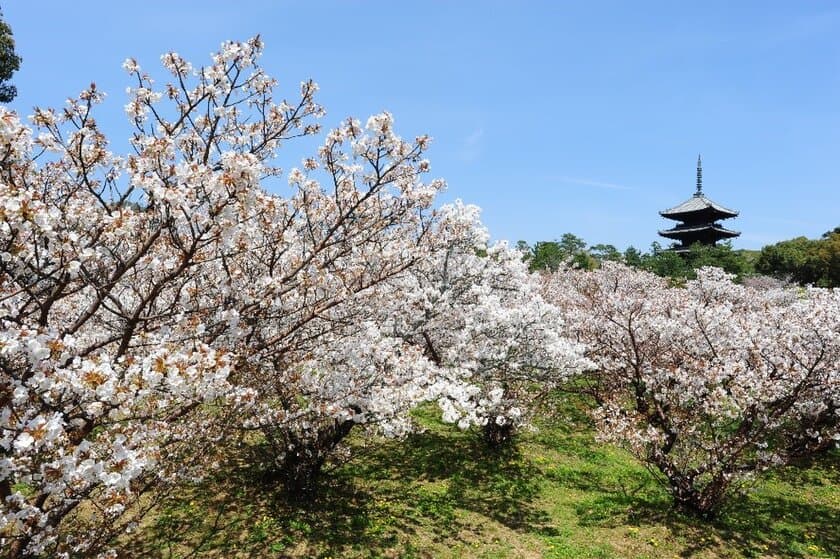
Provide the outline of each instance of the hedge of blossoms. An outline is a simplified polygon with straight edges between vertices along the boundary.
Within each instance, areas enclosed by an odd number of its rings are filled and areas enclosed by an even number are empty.
[[[704,269],[683,288],[670,287],[667,280],[609,262],[595,272],[564,270],[545,278],[545,297],[563,307],[578,340],[586,345],[595,366],[579,383],[598,402],[595,417],[601,438],[627,447],[669,486],[676,503],[703,516],[714,515],[729,492],[757,471],[831,448],[840,440],[840,291],[817,289],[755,289],[734,284],[731,277],[717,269]]]
[[[134,81],[126,111],[136,128],[130,156],[114,156],[91,111],[104,97],[93,85],[60,111],[36,109],[31,128],[0,108],[0,322],[0,537],[10,557],[90,554],[110,542],[144,511],[137,498],[151,487],[158,491],[207,473],[232,435],[260,430],[270,451],[269,467],[292,493],[308,494],[325,459],[356,424],[396,437],[410,429],[408,410],[429,398],[457,402],[458,415],[479,422],[518,422],[512,385],[526,377],[524,368],[500,366],[503,356],[526,356],[528,326],[555,312],[540,308],[531,284],[517,285],[524,268],[501,249],[493,249],[484,266],[473,252],[484,234],[471,207],[431,207],[442,181],[424,183],[426,136],[407,143],[395,134],[389,114],[374,115],[364,127],[352,118],[327,135],[318,153],[287,173],[287,195],[269,195],[260,185],[282,171],[273,164],[282,142],[318,132],[323,109],[314,101],[315,83],[304,82],[296,101],[274,100],[274,81],[255,64],[263,44],[257,38],[245,43],[225,43],[210,65],[197,70],[173,52],[161,58],[173,81],[159,90],[133,59],[124,65]],[[564,376],[580,361],[578,348],[546,329],[539,362],[550,357]],[[474,352],[458,352],[479,340],[492,356],[480,364]],[[478,295],[502,302],[504,311],[476,303]],[[446,330],[466,327],[467,338]],[[451,261],[444,275],[436,267]]]

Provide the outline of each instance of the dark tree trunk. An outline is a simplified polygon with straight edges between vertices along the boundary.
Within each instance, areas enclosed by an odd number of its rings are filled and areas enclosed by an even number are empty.
[[[695,478],[676,470],[670,462],[666,461],[655,464],[667,478],[675,506],[680,510],[690,515],[707,520],[715,517],[723,503],[726,492],[730,485],[730,481],[725,477],[724,473],[720,472],[702,488],[698,488]]]
[[[278,474],[287,499],[293,503],[304,503],[312,501],[317,493],[318,482],[325,459],[317,450],[312,456],[307,448],[302,450],[288,453]]]
[[[322,428],[314,439],[296,436],[291,433],[286,433],[278,439],[289,442],[283,445],[291,449],[284,452],[282,459],[275,461],[275,467],[265,474],[266,481],[272,483],[281,483],[287,499],[290,503],[303,504],[310,502],[316,497],[323,466],[327,459],[350,432],[355,424],[351,419],[343,422],[336,421]],[[269,435],[270,441],[275,439]]]
[[[483,427],[483,439],[486,445],[490,448],[500,448],[508,445],[512,442],[515,432],[515,428],[511,423],[507,422],[502,425],[496,424],[495,418],[491,418]]]
[[[725,492],[725,486],[729,483],[721,483],[714,482],[702,490],[693,489],[686,491],[674,491],[674,504],[680,510],[690,515],[706,520],[710,520],[716,517],[720,507],[722,505]]]

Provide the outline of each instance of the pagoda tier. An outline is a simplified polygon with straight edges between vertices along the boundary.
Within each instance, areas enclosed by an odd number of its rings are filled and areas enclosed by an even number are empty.
[[[714,246],[719,240],[740,236],[739,232],[727,229],[716,221],[736,217],[738,213],[714,202],[705,196],[702,191],[702,164],[698,155],[697,178],[697,190],[691,198],[672,208],[659,212],[661,216],[681,223],[670,229],[658,231],[660,236],[679,241],[679,245],[671,246],[672,250],[680,252],[686,251],[692,244],[697,243]]]
[[[731,210],[720,205],[707,198],[701,193],[696,193],[690,199],[672,208],[659,212],[661,216],[671,219],[681,221],[688,219],[693,219],[699,221],[703,221],[732,218],[737,216],[739,212]]]
[[[686,248],[697,242],[708,245],[714,245],[718,240],[737,237],[741,234],[735,231],[729,230],[717,223],[691,226],[683,224],[667,230],[662,230],[658,232],[660,236],[680,241],[681,245],[675,248],[681,249]]]

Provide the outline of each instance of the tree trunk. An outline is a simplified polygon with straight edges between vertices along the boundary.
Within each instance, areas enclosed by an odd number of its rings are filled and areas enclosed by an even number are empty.
[[[300,504],[310,502],[316,497],[318,482],[325,459],[320,452],[307,449],[302,449],[287,454],[279,474],[280,481],[283,486],[286,497],[290,502]]]
[[[287,500],[292,503],[301,504],[310,502],[316,497],[320,475],[325,462],[330,455],[350,432],[355,424],[351,419],[343,422],[336,421],[329,425],[322,427],[313,438],[285,433],[279,440],[291,442],[291,450],[285,451],[282,460],[275,462],[276,466],[266,474],[266,481],[278,482],[283,486]],[[284,443],[284,448],[289,448],[288,443]],[[274,437],[268,436],[269,440],[275,440]]]
[[[500,448],[511,443],[515,432],[514,426],[509,421],[501,425],[495,422],[495,418],[491,418],[483,427],[483,439],[486,445],[491,449]]]
[[[660,450],[648,456],[647,461],[654,464],[667,479],[674,504],[680,510],[690,515],[707,520],[715,517],[723,501],[730,483],[724,471],[718,471],[711,480],[703,486],[699,487],[695,476],[687,474],[673,464],[665,451]]]
[[[695,487],[695,481],[684,476],[668,477],[675,506],[682,511],[690,515],[707,520],[713,519],[717,514],[720,507],[723,503],[726,492],[730,484],[722,474],[718,474],[707,484],[702,488]]]

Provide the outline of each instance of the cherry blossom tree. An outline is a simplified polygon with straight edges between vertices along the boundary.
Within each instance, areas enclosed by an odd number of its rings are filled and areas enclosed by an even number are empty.
[[[566,269],[546,278],[544,288],[547,298],[565,308],[578,340],[586,344],[595,367],[581,379],[580,386],[598,402],[594,413],[600,438],[626,446],[668,485],[677,505],[704,517],[716,514],[728,494],[756,472],[831,448],[840,438],[840,370],[840,293],[832,289],[757,289],[734,284],[731,277],[717,269],[703,269],[683,288],[670,287],[664,279],[616,264],[604,263],[601,269],[590,273]]]
[[[236,303],[241,361],[237,367],[236,382],[259,393],[253,412],[241,426],[262,433],[267,446],[266,475],[280,480],[292,500],[310,499],[324,464],[356,425],[385,436],[400,436],[410,430],[409,410],[428,397],[428,387],[435,373],[421,351],[398,338],[379,309],[400,298],[403,277],[429,254],[432,224],[439,218],[431,205],[443,181],[422,182],[419,177],[429,169],[422,155],[429,141],[425,136],[408,143],[394,133],[392,117],[386,113],[371,117],[364,128],[353,118],[328,134],[317,156],[290,171],[288,181],[294,193],[288,200],[275,199],[266,209],[250,239],[248,250],[225,262],[221,288]]]
[[[245,249],[269,196],[260,188],[260,179],[278,171],[268,165],[283,140],[318,131],[309,121],[323,112],[313,99],[316,85],[304,82],[297,102],[275,101],[270,90],[275,83],[253,64],[262,47],[258,38],[245,43],[226,43],[209,66],[196,70],[174,53],[162,58],[175,80],[165,88],[166,109],[149,76],[131,59],[125,65],[136,81],[126,109],[136,128],[131,156],[114,156],[92,113],[104,95],[93,85],[59,111],[36,108],[30,129],[13,113],[0,108],[0,322],[0,536],[11,557],[88,553],[125,527],[124,512],[137,513],[136,499],[147,487],[201,473],[197,453],[208,452],[241,407],[252,405],[253,391],[228,382],[235,363],[236,307],[216,287],[220,265]],[[65,520],[82,508],[71,528]]]
[[[537,276],[531,274],[519,251],[511,249],[503,242],[488,245],[489,234],[480,221],[478,207],[458,203],[444,209],[432,232],[435,247],[432,256],[412,269],[399,301],[401,307],[387,309],[399,335],[424,351],[440,372],[431,392],[441,406],[444,421],[456,423],[462,428],[479,425],[487,445],[494,447],[509,441],[517,429],[527,424],[540,399],[569,377],[586,367],[582,346],[564,338],[564,322],[559,309],[542,299]]]

